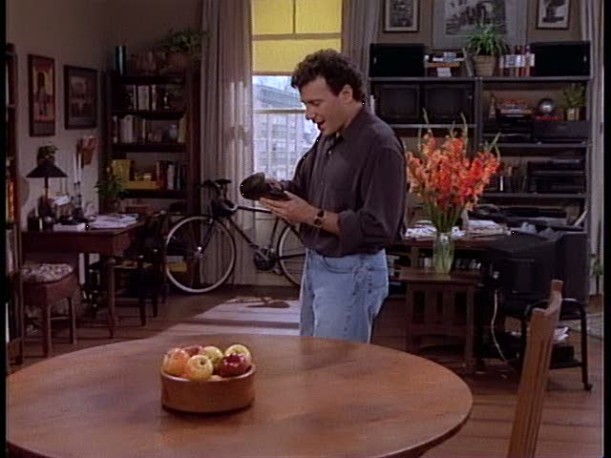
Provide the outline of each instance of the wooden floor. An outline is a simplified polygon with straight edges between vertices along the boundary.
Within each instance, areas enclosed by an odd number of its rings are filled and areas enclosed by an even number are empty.
[[[285,301],[296,300],[297,289],[280,287],[256,288],[226,287],[216,293],[198,296],[173,295],[161,307],[158,318],[150,318],[146,327],[140,327],[137,308],[119,308],[119,334],[112,342],[109,338],[103,315],[94,320],[83,317],[79,324],[77,345],[67,344],[67,331],[59,329],[53,343],[54,356],[80,349],[124,340],[145,338],[161,333],[191,334],[240,333],[297,334],[298,308],[293,302],[289,308]],[[590,379],[594,386],[591,392],[583,391],[579,368],[551,370],[537,452],[537,457],[574,458],[599,458],[603,456],[602,447],[603,402],[602,387],[602,339],[589,338]],[[463,376],[474,394],[474,407],[469,421],[457,435],[427,453],[426,458],[471,457],[505,457],[507,449],[516,398],[518,375],[499,359],[486,360],[486,371],[470,376]],[[376,323],[373,340],[374,344],[402,349],[404,338],[400,301],[388,301]],[[461,371],[460,354],[451,351],[427,353],[427,355],[457,372]],[[30,336],[26,344],[26,359],[22,368],[41,360],[41,345],[36,336]],[[577,333],[571,333],[571,340],[576,342]]]

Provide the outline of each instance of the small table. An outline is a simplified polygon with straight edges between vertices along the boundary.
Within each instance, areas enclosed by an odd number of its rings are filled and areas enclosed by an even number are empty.
[[[67,354],[43,361],[10,375],[7,380],[7,435],[9,450],[26,456],[175,457],[289,457],[293,456],[416,457],[458,432],[469,417],[473,401],[470,389],[456,374],[436,363],[414,355],[374,345],[308,337],[236,334],[188,336],[165,335],[96,347]],[[224,348],[237,341],[251,348],[257,368],[254,403],[247,409],[231,413],[204,415],[171,412],[162,407],[159,369],[163,355],[169,348],[179,345],[212,344]]]
[[[56,252],[83,253],[86,257],[85,263],[87,267],[89,254],[96,253],[105,258],[106,283],[107,287],[109,319],[109,329],[111,338],[114,338],[117,319],[116,315],[114,269],[116,262],[116,257],[121,256],[133,241],[138,231],[145,223],[137,222],[126,227],[114,229],[93,229],[82,231],[46,231],[38,232],[26,231],[22,232],[22,245],[24,253]]]
[[[417,350],[415,340],[424,336],[439,335],[465,338],[464,355],[464,360],[467,372],[474,372],[475,364],[473,356],[474,342],[474,299],[475,291],[480,281],[479,273],[457,271],[446,274],[440,274],[429,270],[414,268],[403,268],[400,273],[398,280],[406,283],[406,350],[412,352]],[[465,295],[465,312],[461,313],[457,299],[459,295]],[[419,295],[424,297],[419,301]]]

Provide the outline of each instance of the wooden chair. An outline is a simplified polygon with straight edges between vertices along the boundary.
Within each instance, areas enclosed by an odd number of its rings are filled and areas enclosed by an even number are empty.
[[[166,225],[167,213],[161,212],[147,217],[145,226],[136,238],[134,244],[127,249],[122,258],[118,259],[114,269],[115,273],[116,297],[118,306],[133,305],[134,298],[139,309],[140,324],[145,327],[147,320],[147,301],[151,301],[154,317],[158,316],[158,304],[164,293],[165,277],[163,229]],[[104,296],[106,289],[104,284],[103,263],[98,262],[89,265],[87,292],[90,301],[97,306],[105,303]]]
[[[531,317],[524,361],[519,384],[517,402],[509,445],[508,458],[534,458],[543,409],[543,403],[549,374],[554,332],[558,322],[562,300],[562,290],[563,282],[559,280],[552,280],[548,305],[546,309],[534,309]]]
[[[40,325],[42,336],[43,353],[45,357],[50,356],[52,351],[52,321],[63,320],[69,320],[69,334],[71,343],[75,344],[77,340],[76,331],[76,312],[73,297],[80,287],[76,266],[64,263],[38,263],[26,262],[22,270],[24,282],[23,292],[24,306],[39,308],[41,312]],[[68,304],[68,315],[53,315],[52,310],[54,306],[62,300],[66,300]]]

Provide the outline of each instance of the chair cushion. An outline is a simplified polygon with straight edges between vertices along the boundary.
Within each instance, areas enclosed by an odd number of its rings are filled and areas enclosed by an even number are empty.
[[[22,275],[24,283],[48,283],[57,281],[65,277],[73,272],[73,268],[70,264],[32,263],[26,262],[22,268]]]

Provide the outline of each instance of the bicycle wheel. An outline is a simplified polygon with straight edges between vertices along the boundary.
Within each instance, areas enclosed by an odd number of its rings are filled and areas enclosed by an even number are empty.
[[[183,291],[189,293],[205,293],[213,290],[223,284],[229,277],[234,269],[236,258],[236,249],[234,237],[225,226],[209,217],[205,216],[192,216],[179,221],[169,232],[166,239],[166,274],[171,283]]]
[[[304,263],[305,259],[305,249],[299,237],[297,228],[288,224],[282,231],[279,236],[276,250],[278,257],[278,264],[283,275],[292,283],[298,287],[301,283]]]

